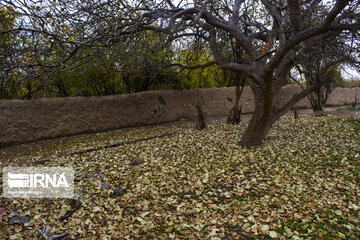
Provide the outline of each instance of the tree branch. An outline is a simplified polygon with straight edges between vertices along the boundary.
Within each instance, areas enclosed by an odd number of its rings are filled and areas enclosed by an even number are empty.
[[[235,0],[233,11],[233,12],[230,18],[230,24],[235,25],[236,25],[237,21],[237,19],[239,16],[239,12],[241,4],[244,3],[245,0]]]
[[[282,116],[292,107],[303,98],[310,94],[311,92],[315,91],[318,87],[318,85],[317,84],[313,84],[313,85],[307,88],[301,92],[297,94],[296,94],[290,99],[288,103],[281,107],[272,118],[271,121],[274,122],[276,121]]]
[[[164,67],[164,69],[172,67],[179,67],[183,70],[188,69],[192,70],[195,69],[205,69],[205,68],[216,64],[218,62],[214,61],[210,61],[212,62],[207,62],[209,63],[199,65],[191,66],[184,65],[177,63],[170,64]]]
[[[326,32],[330,29],[330,24],[336,17],[346,6],[349,0],[337,0],[336,3],[323,22],[319,25],[315,27],[309,28],[299,33],[289,40],[287,41],[285,45],[281,47],[267,65],[265,71],[268,72],[272,72],[278,67],[282,60],[289,51],[294,47],[300,43],[306,40]]]

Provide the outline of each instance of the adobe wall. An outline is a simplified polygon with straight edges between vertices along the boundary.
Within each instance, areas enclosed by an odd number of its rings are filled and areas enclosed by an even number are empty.
[[[122,128],[149,125],[176,121],[180,119],[197,117],[195,106],[199,103],[203,106],[203,110],[208,117],[218,117],[228,115],[235,98],[235,88],[221,88],[199,89],[180,91],[171,90],[151,91],[125,95],[119,95],[99,97],[81,97],[59,98],[27,100],[0,100],[0,147],[21,143],[86,133],[98,132]],[[351,89],[337,89],[331,94],[328,104],[333,106],[351,104],[357,95],[360,100],[360,87]],[[249,87],[246,87],[241,98],[244,113],[249,113],[253,111],[253,96]],[[292,95],[300,90],[298,86],[288,85],[283,88],[280,95],[281,104],[290,99]],[[309,108],[310,104],[306,98],[297,104],[298,107]]]

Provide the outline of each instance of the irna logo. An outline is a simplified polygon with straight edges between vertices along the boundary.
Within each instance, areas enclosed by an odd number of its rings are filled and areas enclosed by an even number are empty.
[[[69,167],[5,167],[3,170],[3,196],[9,198],[72,198],[74,191],[74,173],[73,168]]]
[[[53,174],[52,175],[52,176],[48,174],[16,174],[8,173],[8,186],[11,188],[28,188],[28,187],[32,188],[43,187],[41,188],[54,187],[56,188],[61,187],[69,187],[69,185],[67,181],[64,173],[60,174],[61,175]]]

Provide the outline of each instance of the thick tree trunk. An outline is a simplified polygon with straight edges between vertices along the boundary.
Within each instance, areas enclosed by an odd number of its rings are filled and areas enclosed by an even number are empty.
[[[323,111],[323,107],[324,99],[321,90],[317,89],[314,93],[311,93],[309,98],[311,103],[312,108],[314,112]]]
[[[273,116],[276,112],[274,114],[274,104],[277,94],[271,94],[271,91],[267,91],[256,89],[258,90],[253,90],[255,97],[255,107],[254,112],[247,128],[239,144],[244,147],[255,147],[261,145],[269,131],[275,121]]]
[[[260,118],[254,115],[250,122],[240,142],[240,145],[247,148],[260,146],[263,142],[271,126],[270,122],[265,120],[261,116]]]
[[[301,92],[295,95],[285,104],[279,108],[278,104],[278,95],[281,89],[282,84],[286,81],[282,81],[275,87],[273,87],[271,81],[267,80],[269,81],[264,81],[266,85],[261,88],[257,87],[253,84],[250,84],[252,90],[255,97],[255,106],[254,112],[247,128],[239,144],[247,148],[256,147],[262,144],[269,131],[275,122],[282,116],[299,101],[303,98],[307,96],[317,89],[319,86],[315,84],[305,89]]]

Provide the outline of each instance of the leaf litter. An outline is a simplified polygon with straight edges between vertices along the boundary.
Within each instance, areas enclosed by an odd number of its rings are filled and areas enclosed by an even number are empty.
[[[246,124],[230,125],[219,123],[209,124],[207,129],[200,131],[194,129],[191,123],[130,129],[73,137],[22,145],[28,151],[4,158],[1,165],[21,165],[16,159],[26,159],[33,162],[47,158],[51,160],[41,162],[41,166],[72,166],[75,171],[75,189],[79,195],[75,202],[68,199],[0,199],[1,212],[0,236],[11,239],[40,239],[39,229],[52,230],[45,234],[66,233],[67,239],[258,239],[360,239],[360,133],[358,120],[339,119],[334,117],[312,117],[305,114],[295,121],[289,116],[285,116],[274,126],[262,147],[255,149],[243,149],[238,144]],[[30,216],[29,221],[22,226],[6,224],[14,216]],[[95,151],[80,152],[87,149],[131,141],[113,148],[101,148]],[[153,136],[175,133],[161,138]],[[70,155],[77,151],[82,153]],[[136,141],[144,138],[149,140]]]

